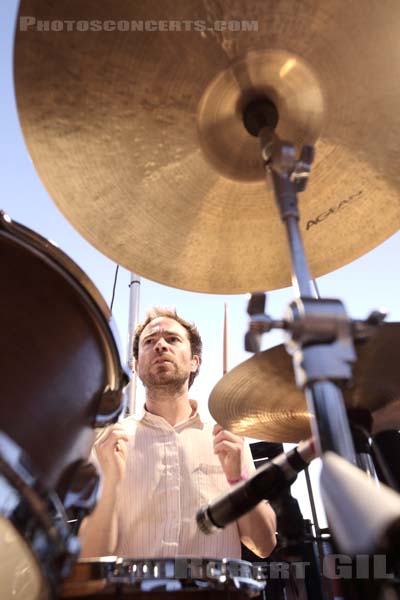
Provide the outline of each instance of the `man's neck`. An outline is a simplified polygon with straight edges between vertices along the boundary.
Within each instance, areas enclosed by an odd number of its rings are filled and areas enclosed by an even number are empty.
[[[186,420],[192,415],[192,407],[190,403],[187,389],[175,390],[166,389],[164,385],[162,388],[158,388],[146,389],[146,408],[148,412],[164,418],[169,424],[173,426]]]

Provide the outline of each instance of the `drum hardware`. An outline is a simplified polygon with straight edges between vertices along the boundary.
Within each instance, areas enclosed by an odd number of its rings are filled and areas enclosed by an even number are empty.
[[[320,479],[323,501],[333,534],[335,545],[346,559],[348,575],[341,581],[345,596],[356,600],[382,598],[389,600],[398,597],[399,589],[400,560],[400,496],[382,483],[378,488],[367,474],[345,461],[340,457],[330,452],[325,454]],[[357,571],[360,559],[363,559],[361,573]]]
[[[294,562],[299,561],[304,564],[304,570],[301,582],[305,589],[306,594],[305,598],[327,600],[333,598],[331,582],[328,581],[324,575],[324,562],[331,548],[329,544],[330,539],[329,532],[320,531],[314,535],[311,522],[308,520],[304,520],[304,538],[296,540],[290,538],[286,540],[286,544],[282,549],[282,553],[286,560]]]
[[[335,535],[339,548],[351,556],[359,554],[386,554],[398,561],[400,544],[400,496],[388,487],[382,484],[378,487],[367,474],[333,453],[327,453],[323,460],[321,475],[321,491],[331,529]]]
[[[2,532],[2,542],[0,548],[1,556],[0,560],[2,599],[9,600],[16,598],[23,600],[48,600],[54,593],[60,577],[66,577],[79,553],[80,547],[78,539],[72,534],[67,524],[64,508],[56,494],[44,487],[37,476],[29,458],[6,434],[0,431],[0,528]]]
[[[71,479],[68,476],[69,483],[66,494],[63,498],[63,505],[67,515],[69,524],[72,532],[77,535],[83,519],[91,513],[96,506],[99,495],[100,477],[96,467],[91,463],[83,461],[78,465],[72,465],[73,475]]]
[[[288,318],[279,320],[273,319],[265,313],[266,303],[266,294],[260,292],[253,293],[249,296],[247,308],[247,314],[251,317],[248,326],[248,330],[245,335],[245,347],[246,351],[256,353],[260,351],[261,341],[261,336],[273,329],[281,329],[292,333],[297,339],[309,332],[316,334],[323,334],[326,338],[325,342],[328,343],[333,340],[335,323],[322,323],[317,319],[315,314],[306,314],[307,321],[294,321],[289,306],[289,313]],[[382,325],[387,314],[384,310],[373,310],[365,320],[355,319],[351,320],[351,329],[353,337],[356,342],[363,342],[369,340],[376,331],[377,327]],[[323,301],[328,308],[328,302],[334,302],[336,301],[322,299],[319,295],[317,301]]]
[[[109,556],[105,557],[100,557],[84,559],[79,559],[73,567],[70,577],[64,580],[61,584],[59,590],[59,598],[72,597],[76,598],[81,596],[86,597],[96,593],[101,593],[106,590],[112,577],[115,573],[117,560],[117,556]]]
[[[259,139],[267,175],[272,181],[277,205],[286,230],[292,265],[292,283],[298,298],[289,305],[287,323],[291,334],[287,342],[287,349],[293,358],[293,366],[297,385],[304,390],[310,411],[314,418],[311,424],[312,430],[321,451],[331,450],[355,463],[355,453],[341,392],[336,383],[351,381],[351,366],[355,361],[351,323],[340,300],[314,299],[310,282],[312,278],[310,274],[298,222],[300,217],[298,207],[297,193],[305,190],[314,156],[314,148],[305,144],[301,149],[299,160],[293,144],[281,140],[275,131],[279,113],[271,115],[271,100],[266,100],[248,104],[244,112],[244,123],[250,133]]]
[[[8,399],[3,408],[0,419],[0,427],[26,452],[41,475],[43,483],[63,496],[67,490],[66,472],[72,477],[71,465],[79,465],[80,461],[88,458],[95,435],[94,428],[115,422],[123,407],[123,391],[129,377],[122,366],[110,313],[105,302],[93,284],[74,262],[52,243],[0,212],[0,245],[2,256],[1,298],[7,308],[2,313],[0,350],[2,355],[0,386],[2,397]],[[20,376],[20,365],[24,365],[24,377]]]
[[[240,592],[247,597],[258,596],[265,586],[265,581],[255,577],[253,565],[245,561],[224,559],[220,560],[197,558],[168,558],[134,559],[111,557],[80,559],[74,567],[70,578],[63,582],[60,591],[60,598],[76,597],[84,597],[91,592],[103,593],[106,597],[116,591],[123,597],[130,594],[158,592],[174,592],[179,595],[185,591],[199,594],[203,591],[222,595],[227,592]]]
[[[372,429],[373,419],[372,415],[369,411],[361,409],[350,409],[347,412],[356,453],[356,464],[360,469],[369,474],[369,477],[379,485],[379,481],[374,461],[374,455],[371,442]]]
[[[283,598],[322,600],[331,599],[331,591],[328,583],[323,576],[323,568],[324,552],[320,557],[317,544],[325,542],[327,538],[317,539],[312,532],[311,524],[308,520],[304,520],[303,527],[303,536],[284,540],[278,534],[278,547],[267,561],[255,563],[267,581],[267,589],[272,593],[272,597]]]
[[[263,109],[261,101],[248,106],[244,113],[244,122],[250,133],[259,137],[267,174],[271,177],[278,207],[286,229],[291,257],[293,286],[298,297],[290,304],[285,322],[274,322],[265,316],[253,323],[258,338],[252,337],[251,325],[246,340],[251,350],[257,350],[260,332],[260,322],[267,331],[277,324],[289,331],[290,335],[286,343],[287,351],[293,356],[293,365],[297,386],[305,391],[309,410],[313,417],[311,427],[320,451],[325,456],[343,456],[350,466],[357,461],[340,385],[350,382],[352,377],[351,366],[356,358],[353,342],[354,328],[340,300],[314,299],[310,283],[311,279],[298,224],[297,191],[304,191],[313,158],[313,150],[304,145],[298,160],[293,144],[281,141],[274,131],[277,120],[270,110],[271,102],[266,98]],[[363,330],[381,325],[385,315],[376,311],[373,318],[366,322]],[[341,528],[340,514],[336,513],[338,520],[334,532],[339,531],[339,545],[342,549]],[[362,533],[355,544],[362,548]],[[259,304],[259,297],[250,306],[251,313],[255,304]],[[333,475],[331,469],[326,476],[329,485],[329,477]],[[357,512],[357,504],[353,503],[352,509]],[[357,536],[357,531],[353,530],[353,535]],[[248,502],[251,507],[255,505]]]
[[[98,291],[82,271],[54,244],[0,213],[1,297],[6,308],[2,312],[0,350],[2,356],[0,385],[1,397],[8,400],[3,405],[0,420],[2,435],[0,470],[3,491],[0,498],[4,542],[0,548],[7,556],[2,557],[4,581],[12,594],[22,593],[22,600],[47,600],[52,595],[60,577],[65,577],[79,552],[79,543],[75,535],[81,521],[94,508],[98,493],[98,475],[93,466],[87,462],[95,435],[95,427],[115,422],[123,408],[123,391],[129,377],[122,366],[110,312]],[[32,575],[31,589],[20,592],[20,579],[27,568]],[[67,518],[75,522],[69,526]]]

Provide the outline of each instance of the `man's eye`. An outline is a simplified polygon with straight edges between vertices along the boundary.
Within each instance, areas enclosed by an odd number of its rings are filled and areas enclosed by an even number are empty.
[[[146,339],[144,342],[145,347],[146,345],[150,345],[152,343],[152,339]]]
[[[170,336],[168,339],[169,342],[174,342],[179,340],[179,338],[175,336]]]

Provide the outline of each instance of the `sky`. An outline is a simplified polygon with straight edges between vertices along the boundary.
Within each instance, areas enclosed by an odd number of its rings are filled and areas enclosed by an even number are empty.
[[[16,0],[3,0],[0,4],[0,77],[1,82],[0,123],[0,166],[2,195],[0,207],[13,219],[45,237],[56,241],[60,248],[81,267],[95,284],[105,299],[110,305],[116,265],[96,250],[78,234],[61,213],[47,193],[37,174],[28,154],[19,124],[13,85],[13,38],[17,4]],[[228,304],[229,326],[229,347],[228,364],[230,369],[251,356],[244,351],[243,340],[247,326],[246,299],[244,295],[221,295],[202,294],[174,289],[142,279],[140,305],[140,319],[144,317],[145,308],[152,305],[175,306],[182,316],[196,323],[202,335],[204,346],[204,356],[200,374],[192,388],[192,396],[198,400],[201,409],[206,412],[209,393],[222,376],[222,343],[224,302]],[[397,233],[377,248],[350,264],[319,279],[318,284],[321,296],[342,299],[349,313],[354,318],[365,318],[372,309],[387,307],[390,321],[400,321],[400,234]],[[119,332],[121,352],[125,360],[128,331],[129,290],[130,273],[120,268],[113,309],[113,315]],[[275,318],[281,318],[287,305],[293,297],[292,289],[287,288],[268,293],[268,313]],[[292,491],[299,498],[304,516],[309,519],[310,513],[303,480],[300,476]],[[282,342],[281,332],[274,332],[263,337],[263,350]],[[318,497],[316,477],[318,466],[314,460],[312,469],[315,492]],[[138,405],[143,404],[143,390],[138,386]],[[323,524],[323,515],[318,512]]]

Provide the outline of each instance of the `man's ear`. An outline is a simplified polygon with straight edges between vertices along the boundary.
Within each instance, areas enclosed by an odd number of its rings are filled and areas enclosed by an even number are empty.
[[[138,360],[136,359],[134,359],[133,366],[133,372],[136,374],[138,374]]]
[[[191,372],[195,373],[198,369],[200,364],[200,360],[198,355],[193,355],[191,362],[192,363]]]

